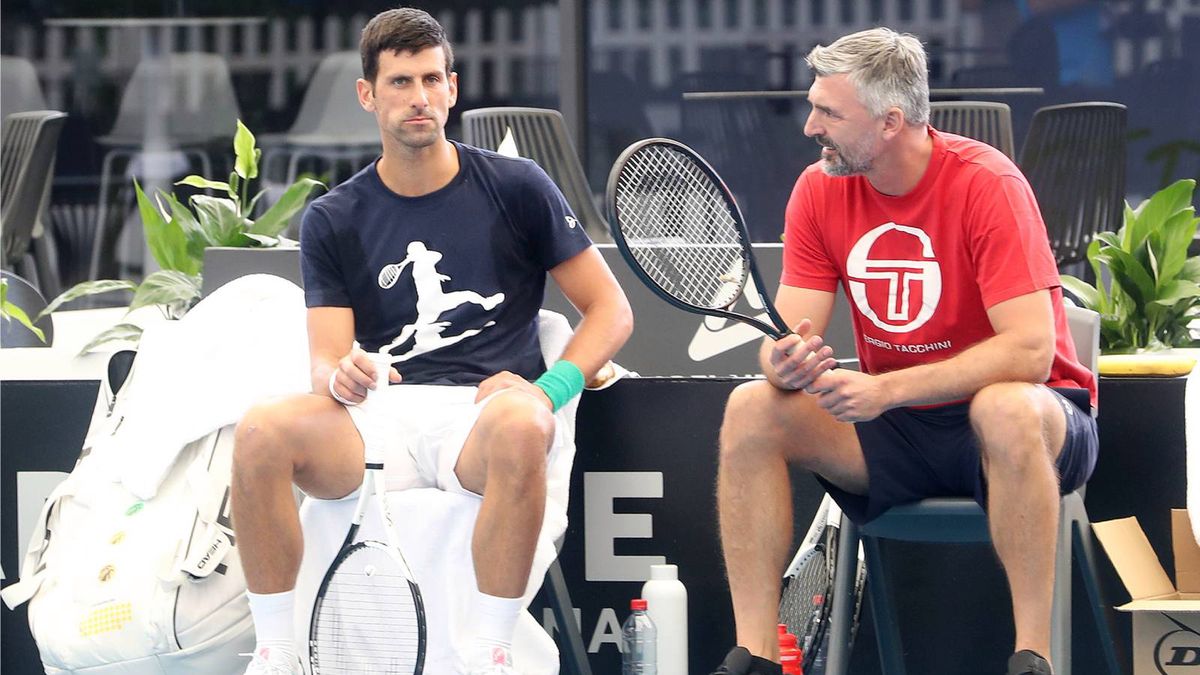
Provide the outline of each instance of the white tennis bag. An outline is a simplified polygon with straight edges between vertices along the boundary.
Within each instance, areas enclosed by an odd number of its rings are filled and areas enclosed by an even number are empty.
[[[90,434],[81,461],[48,499],[22,565],[20,581],[4,589],[2,598],[11,607],[28,601],[30,626],[48,673],[218,675],[242,672],[249,659],[237,655],[253,650],[254,632],[245,595],[245,583],[228,516],[234,424],[256,400],[310,389],[303,293],[294,283],[268,275],[248,275],[219,288],[180,320],[148,325],[142,335],[135,367],[102,428]]]
[[[254,634],[245,595],[245,584],[228,517],[229,482],[234,430],[229,425],[185,446],[153,498],[141,501],[120,482],[120,448],[111,446],[84,456],[69,477],[52,492],[41,513],[38,529],[23,563],[20,582],[4,590],[4,600],[12,607],[29,600],[29,623],[47,672],[118,673],[222,674],[240,672],[248,659],[237,655],[253,650]]]

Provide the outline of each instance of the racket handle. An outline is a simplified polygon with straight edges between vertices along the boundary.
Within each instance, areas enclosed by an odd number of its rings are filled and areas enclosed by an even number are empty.
[[[381,391],[390,384],[390,370],[392,366],[391,355],[387,353],[380,353],[372,352],[368,354],[375,368],[374,376],[376,387],[375,391]]]
[[[367,417],[368,432],[364,434],[364,453],[368,464],[383,464],[383,447],[387,432],[386,419],[382,416],[386,414],[382,406],[377,405],[379,398],[389,385],[389,375],[391,367],[391,356],[386,353],[373,353],[367,353],[375,369],[374,377],[376,386],[375,390],[368,390],[366,398],[361,405]]]

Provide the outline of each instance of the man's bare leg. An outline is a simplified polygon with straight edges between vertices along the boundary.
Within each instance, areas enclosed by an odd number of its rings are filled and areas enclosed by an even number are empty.
[[[1064,442],[1066,425],[1063,410],[1057,398],[1044,387],[1020,383],[1006,383],[988,387],[976,394],[971,407],[971,420],[981,443],[983,464],[988,483],[989,524],[995,549],[1004,567],[1011,591],[1016,635],[1015,651],[1031,650],[1049,659],[1053,592],[1060,498],[1058,477],[1054,463]]]
[[[342,405],[324,396],[303,395],[274,400],[252,408],[238,425],[233,460],[231,507],[237,542],[249,591],[262,594],[282,592],[294,588],[302,556],[303,542],[292,486],[297,485],[308,494],[321,498],[338,498],[350,493],[361,484],[363,473],[363,445],[356,428]]]
[[[463,655],[472,672],[483,670],[496,663],[511,664],[511,648],[516,621],[521,609],[544,516],[546,497],[546,461],[555,433],[555,420],[543,401],[524,391],[506,390],[496,395],[486,404],[465,444],[455,469],[457,477],[464,488],[484,496],[471,541],[478,591],[472,604],[474,640]]]
[[[722,545],[734,608],[737,642],[755,655],[778,662],[776,630],[781,576],[792,546],[791,535],[793,525],[792,496],[787,466],[789,461],[816,471],[845,489],[857,492],[866,491],[866,468],[852,426],[836,422],[806,394],[781,392],[769,383],[760,381],[740,385],[729,398],[722,427],[717,496]]]

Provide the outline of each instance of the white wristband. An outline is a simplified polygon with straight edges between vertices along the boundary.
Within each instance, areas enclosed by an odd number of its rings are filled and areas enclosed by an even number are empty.
[[[346,406],[355,406],[359,404],[353,401],[347,400],[337,393],[334,386],[336,377],[338,371],[335,369],[330,375],[328,388],[331,395],[334,399]]]

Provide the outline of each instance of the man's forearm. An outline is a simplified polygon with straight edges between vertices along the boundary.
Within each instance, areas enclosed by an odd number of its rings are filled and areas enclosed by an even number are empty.
[[[1022,382],[1041,383],[1047,381],[1054,353],[1052,345],[1035,345],[1024,343],[1016,336],[996,335],[977,344],[949,359],[880,374],[881,383],[894,407],[937,404],[969,398],[985,386],[1001,382]]]
[[[562,358],[571,362],[583,373],[585,381],[591,381],[602,367],[611,359],[624,344],[632,332],[633,320],[627,303],[615,299],[610,301],[596,302],[584,312],[572,338],[565,349]]]

